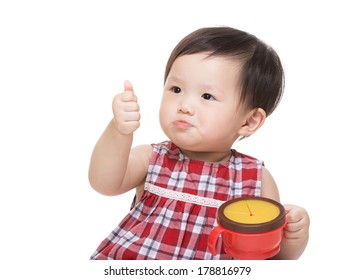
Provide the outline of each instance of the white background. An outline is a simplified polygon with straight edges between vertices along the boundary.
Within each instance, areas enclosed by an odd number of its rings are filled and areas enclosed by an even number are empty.
[[[255,135],[234,145],[239,151],[262,159],[277,181],[283,203],[292,203],[307,208],[311,218],[311,239],[305,252],[297,263],[275,262],[267,266],[251,262],[265,280],[286,276],[295,279],[308,275],[339,275],[349,269],[346,255],[352,257],[353,241],[351,226],[353,219],[352,183],[353,149],[353,115],[352,111],[353,79],[353,21],[349,1],[230,1],[223,0],[183,1],[38,1],[0,1],[0,206],[1,228],[0,242],[1,268],[0,273],[11,279],[44,275],[51,279],[61,279],[77,273],[80,279],[99,279],[104,265],[87,261],[90,255],[127,212],[133,196],[132,192],[116,197],[105,197],[95,192],[88,183],[87,172],[92,149],[111,117],[111,102],[114,95],[122,91],[125,78],[131,80],[139,100],[142,116],[141,128],[135,134],[134,145],[166,140],[159,127],[158,111],[163,82],[164,67],[170,53],[180,39],[195,29],[206,26],[227,25],[253,33],[275,48],[282,60],[286,75],[285,95],[278,108]]]

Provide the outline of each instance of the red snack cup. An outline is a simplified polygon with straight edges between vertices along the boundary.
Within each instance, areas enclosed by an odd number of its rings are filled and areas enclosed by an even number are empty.
[[[286,212],[284,207],[276,201],[267,198],[257,197],[242,197],[228,201],[221,205],[218,211],[218,226],[212,230],[208,239],[208,249],[214,255],[216,255],[216,243],[221,234],[224,249],[227,254],[236,259],[243,259],[254,260],[267,259],[277,254],[280,250],[280,245],[283,234],[283,230],[286,224]]]

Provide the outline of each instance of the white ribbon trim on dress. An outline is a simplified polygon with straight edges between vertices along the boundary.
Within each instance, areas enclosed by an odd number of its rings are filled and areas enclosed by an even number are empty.
[[[199,205],[216,208],[220,207],[225,201],[209,198],[199,196],[181,192],[167,189],[148,183],[145,183],[144,189],[152,193],[166,198],[170,198],[176,200],[187,202]]]

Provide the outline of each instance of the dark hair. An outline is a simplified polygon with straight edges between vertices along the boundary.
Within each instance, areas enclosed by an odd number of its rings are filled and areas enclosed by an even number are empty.
[[[241,101],[246,103],[251,108],[262,108],[268,116],[275,110],[282,96],[284,85],[284,74],[280,59],[275,51],[270,47],[253,35],[243,31],[228,27],[210,27],[199,29],[189,34],[179,42],[172,52],[168,60],[165,71],[164,82],[166,82],[167,77],[175,60],[179,57],[183,55],[200,53],[204,52],[209,53],[209,57],[220,56],[241,60],[243,63],[240,80],[241,92]]]

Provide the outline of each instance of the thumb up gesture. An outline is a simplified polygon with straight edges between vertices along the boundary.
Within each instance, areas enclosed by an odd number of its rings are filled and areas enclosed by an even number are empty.
[[[113,120],[115,127],[121,134],[128,135],[132,134],[140,125],[140,115],[139,111],[140,109],[137,100],[137,98],[134,92],[132,85],[129,81],[124,81],[124,92],[117,94],[114,98],[112,103],[112,107],[114,118]]]

